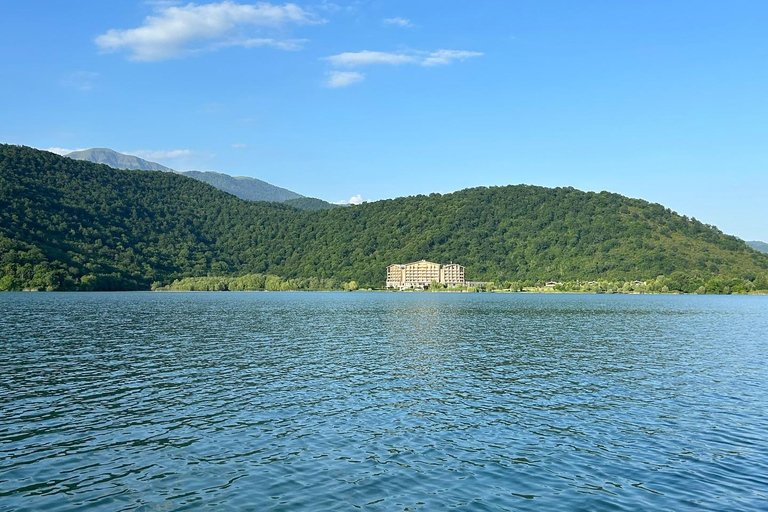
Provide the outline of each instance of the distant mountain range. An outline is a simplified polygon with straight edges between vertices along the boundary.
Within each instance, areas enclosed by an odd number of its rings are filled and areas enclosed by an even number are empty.
[[[179,173],[209,184],[220,190],[224,191],[243,199],[257,201],[269,201],[282,202],[305,197],[297,193],[280,187],[278,187],[258,179],[247,177],[235,177],[221,173],[209,171],[205,172],[197,171],[185,171]]]
[[[754,249],[764,253],[768,253],[768,243],[760,241],[747,241],[746,244]]]
[[[73,152],[64,155],[70,158],[104,164],[117,169],[130,169],[149,170],[169,172],[174,172],[174,170],[158,163],[145,160],[135,156],[123,154],[107,148],[92,148]]]
[[[68,158],[104,164],[116,169],[134,169],[152,171],[174,172],[204,182],[241,199],[256,201],[282,202],[299,209],[310,210],[330,209],[338,206],[319,199],[306,197],[302,195],[255,178],[245,177],[234,177],[227,174],[209,171],[178,171],[155,162],[150,161],[134,156],[120,153],[108,148],[92,148],[65,154]]]

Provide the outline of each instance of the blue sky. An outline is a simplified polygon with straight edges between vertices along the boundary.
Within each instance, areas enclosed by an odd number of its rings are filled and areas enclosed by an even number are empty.
[[[3,28],[0,32],[0,90],[4,99],[0,127],[0,141],[43,148],[108,147],[157,161],[180,170],[195,169],[256,177],[310,196],[336,201],[357,197],[367,200],[434,192],[448,192],[479,185],[534,184],[616,192],[657,202],[745,239],[768,240],[768,2],[763,0],[701,1],[663,0],[353,1],[295,3],[96,1],[61,2],[26,0],[0,6]]]

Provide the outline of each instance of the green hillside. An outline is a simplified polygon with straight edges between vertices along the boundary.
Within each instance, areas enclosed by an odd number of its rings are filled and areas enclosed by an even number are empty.
[[[451,194],[409,197],[319,211],[299,211],[286,205],[245,201],[179,174],[120,170],[88,162],[77,161],[25,147],[0,144],[0,289],[40,288],[57,289],[146,289],[154,282],[167,283],[177,277],[266,273],[287,277],[356,280],[363,286],[382,286],[387,264],[422,259],[465,264],[468,279],[493,281],[518,280],[532,282],[602,278],[627,280],[671,276],[670,289],[691,290],[714,277],[737,278],[768,287],[768,256],[747,247],[743,241],[657,205],[609,193],[587,193],[569,188],[551,189],[526,185],[469,189]]]
[[[315,211],[316,210],[331,209],[340,207],[340,205],[333,204],[320,199],[308,197],[300,197],[298,198],[290,199],[282,202],[285,204],[301,210]]]

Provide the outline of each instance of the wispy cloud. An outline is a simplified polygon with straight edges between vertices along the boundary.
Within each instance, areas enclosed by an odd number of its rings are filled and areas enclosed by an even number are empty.
[[[483,53],[474,51],[441,49],[433,52],[384,52],[363,50],[358,52],[346,52],[325,58],[334,66],[347,68],[381,64],[390,65],[415,64],[426,66],[446,65],[456,61],[461,61],[475,57],[481,57]]]
[[[183,3],[177,0],[147,0],[142,3],[154,7],[164,7],[162,8],[173,6],[181,5]]]
[[[348,71],[332,71],[327,74],[328,78],[326,82],[327,87],[334,88],[342,88],[364,81],[365,77],[363,73]]]
[[[212,46],[212,49],[216,49],[237,46],[245,48],[265,47],[269,47],[281,50],[290,51],[298,51],[303,49],[308,39],[289,39],[281,40],[270,38],[246,38],[244,39],[234,39],[229,41],[225,41]]]
[[[50,148],[46,148],[43,150],[47,151],[60,155],[64,156],[75,151],[80,151],[84,149],[85,148],[80,148],[72,149],[56,147],[48,147]]]
[[[247,148],[247,144],[241,143],[235,143],[231,144],[231,147],[235,149],[243,149]]]
[[[282,28],[289,25],[307,25],[325,22],[294,3],[277,5],[265,2],[254,4],[239,4],[228,0],[217,3],[199,4],[191,3],[182,6],[167,2],[158,2],[153,5],[155,13],[145,18],[141,26],[130,29],[111,29],[96,38],[95,43],[104,52],[128,51],[132,60],[143,61],[158,61],[186,56],[204,50],[210,51],[229,46],[257,47],[266,46],[286,50],[299,49],[304,41],[293,39],[281,40],[269,38],[250,37],[243,33],[247,28]]]
[[[403,53],[396,53],[373,51],[364,50],[357,52],[346,52],[325,58],[334,66],[339,67],[355,67],[375,64],[398,65],[412,63],[417,63],[418,59],[412,55],[408,55]]]
[[[342,200],[334,202],[334,204],[347,205],[358,205],[363,203],[364,201],[362,197],[362,195],[358,194],[351,197],[347,200]]]
[[[153,160],[154,159],[169,159],[189,156],[193,154],[193,151],[189,149],[157,150],[152,150],[141,149],[137,150],[125,152],[125,154],[133,155],[141,158]]]
[[[72,73],[71,73],[62,78],[60,82],[62,86],[85,92],[92,90],[100,73],[84,71],[77,71]]]
[[[334,2],[330,2],[327,0],[323,0],[318,4],[317,4],[315,8],[321,10],[333,13],[340,11],[342,8],[340,5]]]
[[[395,17],[391,18],[387,18],[382,21],[385,26],[394,26],[398,27],[409,28],[414,26],[412,22],[408,19],[400,17]]]
[[[138,149],[130,151],[119,151],[125,154],[132,155],[152,161],[158,162],[179,171],[194,169],[206,169],[211,161],[217,157],[215,153],[194,149]]]
[[[454,61],[463,61],[470,58],[483,56],[482,52],[454,50],[446,50],[442,49],[431,53],[420,63],[424,66],[429,66],[446,65],[450,64]]]

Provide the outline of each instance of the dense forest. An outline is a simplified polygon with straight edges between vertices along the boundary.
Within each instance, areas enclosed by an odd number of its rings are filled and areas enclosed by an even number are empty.
[[[340,283],[355,281],[361,287],[382,287],[387,264],[425,259],[441,262],[455,261],[466,266],[467,279],[533,285],[552,280],[563,282],[603,279],[613,281],[649,280],[664,276],[666,289],[693,292],[712,280],[738,280],[755,290],[768,281],[768,256],[749,248],[743,241],[658,205],[605,192],[588,193],[569,188],[548,188],[529,186],[481,187],[443,195],[416,196],[316,211],[303,211],[285,204],[245,201],[193,179],[173,173],[119,170],[20,146],[0,145],[0,289],[98,290],[147,289],[187,277],[269,275],[290,279],[333,280]]]
[[[307,210],[312,211],[316,210],[338,208],[342,206],[330,203],[320,199],[308,197],[299,197],[301,198],[289,199],[283,202],[284,204],[303,210]]]

